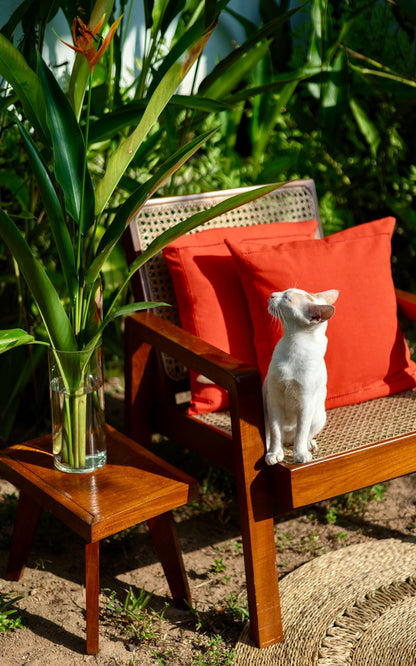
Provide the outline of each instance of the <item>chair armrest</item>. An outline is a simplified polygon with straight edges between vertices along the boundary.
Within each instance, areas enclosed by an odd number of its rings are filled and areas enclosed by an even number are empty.
[[[396,289],[396,295],[398,306],[402,314],[412,321],[416,321],[416,295],[409,292],[398,289]]]
[[[261,390],[261,379],[258,370],[249,366],[216,347],[155,314],[147,311],[128,316],[128,324],[141,341],[149,344],[160,352],[168,354],[196,372],[207,377],[215,383],[233,393],[237,384],[246,383],[252,384],[253,389]]]

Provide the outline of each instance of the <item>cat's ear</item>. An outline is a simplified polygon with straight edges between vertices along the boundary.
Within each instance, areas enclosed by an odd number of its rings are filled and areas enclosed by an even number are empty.
[[[335,309],[332,305],[328,305],[310,304],[309,302],[308,306],[307,315],[306,315],[308,319],[311,324],[315,324],[320,323],[326,321],[331,318],[335,311]]]
[[[337,299],[339,295],[339,291],[335,289],[331,289],[317,294],[314,294],[315,297],[325,300],[325,302],[329,305],[331,305],[336,302]]]

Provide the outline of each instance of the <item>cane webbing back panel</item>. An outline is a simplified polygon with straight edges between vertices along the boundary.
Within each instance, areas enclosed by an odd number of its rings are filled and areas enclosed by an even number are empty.
[[[327,423],[323,430],[317,438],[318,451],[312,455],[314,460],[327,457],[334,454],[345,452],[364,445],[416,432],[416,391],[409,391],[384,397],[358,404],[341,407],[327,411]],[[229,412],[223,411],[193,417],[231,436],[231,421]],[[291,448],[287,448],[285,452],[285,462],[289,463],[293,461]]]
[[[203,229],[249,226],[275,222],[292,222],[316,219],[320,222],[315,186],[313,180],[299,180],[286,184],[267,195],[207,222],[190,233],[195,233]],[[242,188],[187,196],[179,196],[149,200],[131,220],[130,226],[133,245],[136,253],[143,252],[153,240],[166,230],[195,213],[209,208],[232,196],[252,188]],[[161,308],[152,310],[162,317],[180,325],[175,295],[169,272],[161,252],[145,264],[140,273],[142,287],[146,300],[153,301],[166,302],[175,307],[169,308]],[[163,358],[166,373],[172,379],[182,379],[187,371],[173,359],[165,356]]]

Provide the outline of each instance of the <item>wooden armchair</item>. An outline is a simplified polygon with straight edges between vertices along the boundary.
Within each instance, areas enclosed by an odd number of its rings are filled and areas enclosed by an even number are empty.
[[[152,433],[160,433],[235,474],[236,478],[246,574],[251,636],[259,648],[283,640],[273,526],[273,516],[395,477],[416,471],[416,414],[415,393],[409,390],[402,393],[328,411],[328,422],[318,441],[319,449],[312,462],[300,465],[283,462],[269,469],[264,463],[263,418],[261,379],[258,371],[182,329],[175,308],[140,313],[127,318],[125,332],[126,422],[130,437],[150,447]],[[265,197],[214,220],[203,227],[227,227],[276,221],[320,220],[314,181],[294,181]],[[151,200],[131,222],[128,237],[128,253],[131,259],[165,228],[201,208],[209,206],[231,195],[235,190],[207,194]],[[192,369],[226,389],[229,397],[229,410],[194,416],[189,415],[183,402],[189,388],[186,369]],[[161,300],[175,304],[175,296],[164,259],[161,254],[145,267],[134,287],[136,299]],[[400,304],[411,311],[416,299],[403,292],[398,292]]]

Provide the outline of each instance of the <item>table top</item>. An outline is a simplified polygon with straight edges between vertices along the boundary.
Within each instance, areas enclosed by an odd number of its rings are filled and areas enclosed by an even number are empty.
[[[94,473],[74,474],[57,471],[53,465],[52,443],[50,435],[12,446],[0,451],[0,474],[22,491],[27,493],[44,508],[49,510],[89,542],[94,542],[127,528],[185,504],[197,496],[197,484],[195,480],[110,426],[106,426],[107,438],[107,463]]]

